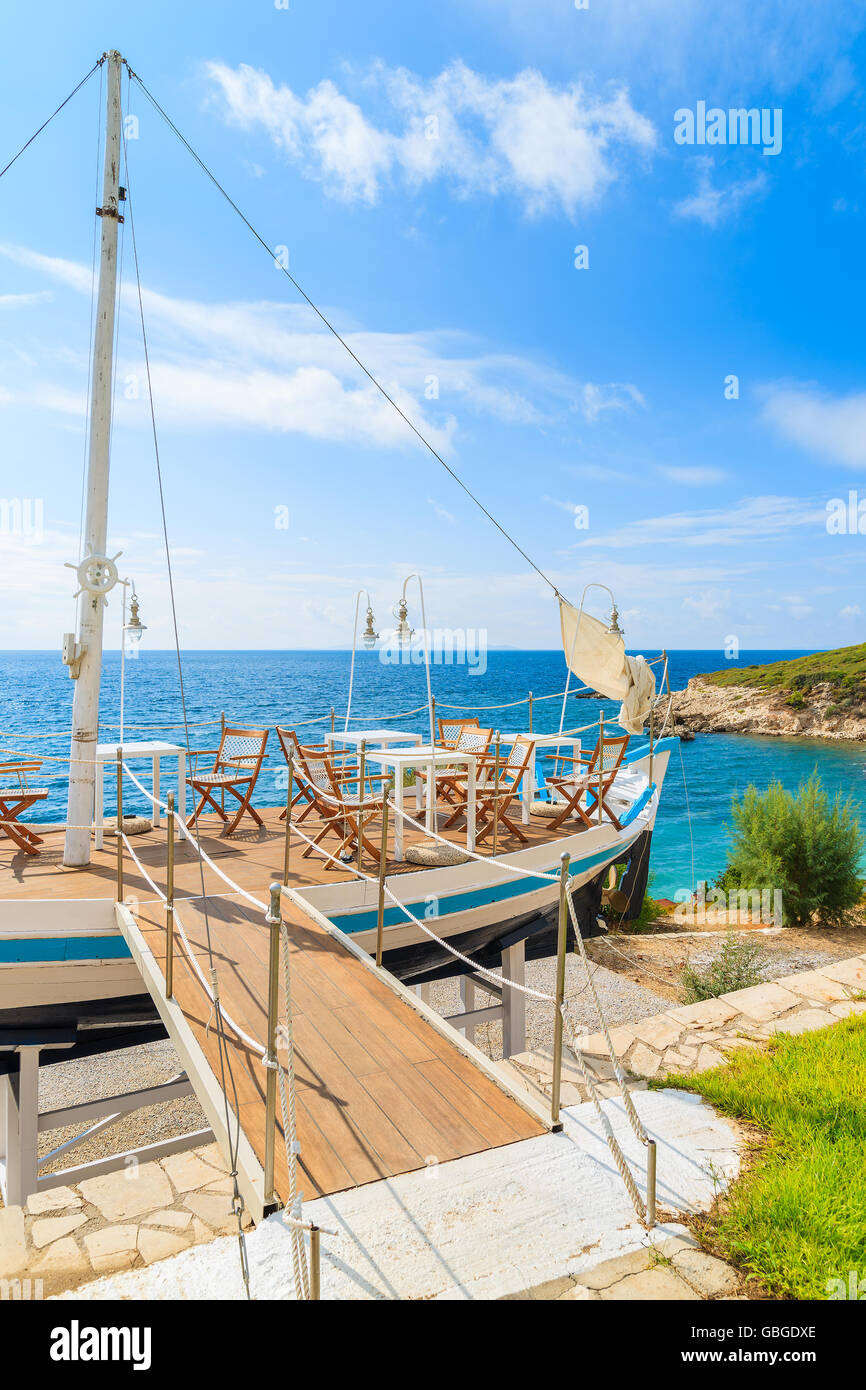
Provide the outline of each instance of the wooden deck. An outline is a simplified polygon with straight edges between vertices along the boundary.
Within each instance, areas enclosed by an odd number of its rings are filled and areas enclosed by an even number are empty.
[[[448,1035],[446,1026],[436,1029],[390,980],[370,969],[299,908],[284,902],[291,946],[293,1024],[303,1193],[308,1197],[322,1195],[539,1134],[544,1127],[482,1071]],[[217,966],[221,1002],[227,1013],[254,1039],[265,1042],[269,932],[256,908],[222,898],[182,906],[180,916],[203,973],[208,976],[207,928]],[[260,1161],[264,1158],[264,1068],[258,1055],[226,1029],[241,1124]],[[205,1034],[211,1008],[182,951],[176,959],[174,995],[215,1076],[220,1076],[216,1031]],[[162,970],[166,943],[161,911],[143,908],[137,920],[147,946]],[[285,1153],[280,1139],[276,1153],[276,1187],[283,1196],[286,1191]],[[281,995],[280,1015],[285,1018],[285,1002]]]
[[[283,895],[291,943],[292,1001],[302,1191],[308,1199],[542,1134],[547,1126],[532,1103],[517,1097],[488,1061],[385,971],[379,972],[349,939]],[[233,894],[206,865],[203,880],[194,849],[181,839],[177,853],[175,906],[203,975],[209,980],[208,930],[224,1011],[253,1039],[265,1043],[269,933],[262,911]],[[125,853],[124,896],[129,911],[120,923],[155,1001],[184,1061],[212,1123],[220,1121],[213,1104],[221,1075],[218,1038],[209,1001],[176,938],[174,1004],[166,1000],[164,984],[165,936],[163,907]],[[111,840],[86,869],[63,868],[62,835],[49,836],[38,858],[25,857],[0,840],[0,898],[114,898],[116,847]],[[266,903],[269,881],[282,876],[284,828],[271,810],[264,829],[223,837],[213,823],[202,822],[202,845],[232,879]],[[266,1071],[258,1054],[227,1027],[224,1036],[231,1073],[226,1093],[258,1165],[264,1163]],[[137,854],[159,888],[165,889],[165,828],[131,839]],[[294,851],[291,886],[352,878],[352,874]],[[276,1144],[276,1190],[285,1197],[287,1174],[282,1138]],[[260,1172],[246,1178],[261,1191]]]
[[[68,868],[63,865],[63,833],[48,833],[37,857],[26,855],[5,837],[0,836],[0,898],[91,898],[116,896],[116,840],[107,836],[102,850],[92,849],[91,864],[85,868]],[[261,830],[248,822],[228,838],[223,833],[217,817],[203,817],[198,825],[202,848],[236,884],[263,897],[271,880],[283,878],[285,827],[278,808],[257,808],[266,823]],[[355,877],[351,866],[330,864],[314,852],[304,859],[305,843],[293,833],[289,886],[302,891],[305,886],[348,881]],[[176,837],[175,895],[228,891],[218,877],[208,868],[203,890],[195,849],[180,833]],[[137,857],[161,888],[165,888],[166,830],[164,819],[161,828],[130,838]],[[124,858],[124,893],[143,900],[154,895],[125,851]],[[552,839],[548,821],[536,817],[521,828],[530,846]],[[389,834],[388,875],[417,872],[417,866],[392,858],[393,833]],[[405,822],[404,845],[428,840],[424,827]],[[524,847],[514,836],[499,834],[498,854],[512,853]],[[461,826],[445,834],[458,847],[465,845],[465,834]],[[571,822],[553,835],[566,838],[580,832],[579,824]],[[304,822],[303,829],[311,839],[321,826],[312,815]],[[365,854],[362,868],[369,875],[376,875],[378,866]],[[478,850],[481,855],[492,855],[489,836]],[[332,854],[338,842],[329,836],[322,847]],[[378,829],[374,827],[372,837],[378,843]]]

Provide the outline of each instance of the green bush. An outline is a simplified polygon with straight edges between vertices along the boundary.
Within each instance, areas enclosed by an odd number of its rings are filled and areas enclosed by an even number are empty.
[[[785,702],[787,706],[794,708],[803,708],[806,702],[804,696],[800,690],[797,690],[788,697]]]
[[[766,953],[757,940],[747,938],[739,942],[733,932],[729,932],[721,949],[704,970],[694,969],[688,961],[680,974],[686,1003],[700,1002],[737,990],[751,987],[762,982],[767,961]]]
[[[750,890],[777,889],[782,893],[783,923],[789,926],[805,926],[816,916],[823,924],[836,925],[846,922],[864,891],[858,867],[865,843],[850,797],[844,801],[839,794],[831,803],[816,770],[794,797],[776,780],[762,794],[751,784],[742,795],[731,798],[732,842],[728,865],[722,877],[724,887]]]

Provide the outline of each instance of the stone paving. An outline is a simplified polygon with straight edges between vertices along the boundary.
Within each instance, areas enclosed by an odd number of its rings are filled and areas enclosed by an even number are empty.
[[[866,953],[699,1003],[671,1008],[637,1024],[609,1029],[615,1054],[631,1078],[631,1089],[645,1089],[648,1077],[696,1073],[724,1064],[739,1049],[760,1047],[778,1033],[796,1034],[827,1027],[852,1014],[866,1013]],[[541,1300],[676,1300],[748,1298],[740,1273],[723,1261],[707,1254],[686,1231],[655,1242],[650,1234],[645,1248],[511,1297]],[[619,1089],[602,1032],[579,1037],[577,1041],[601,1096],[617,1095]],[[552,1077],[552,1053],[542,1050],[516,1055],[509,1060],[535,1087],[549,1096]],[[589,1098],[573,1053],[564,1050],[560,1101],[565,1106],[581,1103]]]
[[[238,1229],[231,1211],[231,1180],[217,1145],[213,1144],[81,1181],[78,1185],[52,1188],[30,1197],[25,1207],[0,1208],[0,1285],[14,1292],[15,1280],[30,1281],[31,1296],[48,1296],[100,1275],[144,1266]]]
[[[76,1287],[96,1277],[144,1267],[237,1230],[231,1211],[231,1183],[216,1143],[31,1196],[25,1207],[0,1208],[0,1294],[29,1279],[37,1297]],[[825,1027],[845,1017],[866,1012],[866,953],[844,961],[785,977],[701,1003],[671,1008],[636,1023],[610,1029],[612,1044],[635,1089],[645,1089],[647,1078],[670,1073],[695,1073],[722,1064],[737,1049],[759,1047],[778,1032],[797,1033]],[[661,1231],[644,1248],[512,1297],[564,1300],[742,1298],[739,1275],[724,1262],[706,1254],[683,1227],[675,1235]],[[603,1097],[619,1093],[602,1033],[581,1036],[578,1042]],[[551,1053],[539,1050],[512,1057],[509,1064],[538,1089],[549,1094],[552,1072]],[[562,1104],[570,1107],[588,1100],[574,1056],[567,1051],[563,1059]]]
[[[744,1048],[757,1048],[778,1032],[796,1034],[825,1027],[853,1014],[866,1013],[866,953],[847,960],[828,964],[816,970],[790,975],[699,1003],[674,1007],[636,1023],[608,1030],[618,1060],[637,1082],[657,1075],[698,1073],[725,1063],[730,1054]],[[578,1037],[578,1044],[602,1096],[615,1095],[618,1089],[604,1036],[601,1032]],[[510,1060],[533,1085],[549,1094],[552,1076],[552,1052],[542,1049],[513,1056]],[[579,1104],[589,1098],[574,1057],[567,1049],[563,1061],[561,1100],[563,1105]]]
[[[684,1227],[673,1234],[659,1233],[657,1238],[649,1237],[646,1246],[599,1264],[593,1268],[574,1275],[567,1275],[519,1294],[506,1296],[511,1300],[584,1301],[662,1301],[737,1300],[747,1298],[740,1274],[723,1261],[704,1252],[695,1239]]]

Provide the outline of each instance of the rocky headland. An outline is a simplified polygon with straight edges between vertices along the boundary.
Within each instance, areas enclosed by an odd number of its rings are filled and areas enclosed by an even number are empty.
[[[717,732],[862,741],[866,739],[866,681],[863,673],[866,645],[787,661],[697,676],[689,680],[687,688],[674,694],[673,710],[678,730],[694,733]]]

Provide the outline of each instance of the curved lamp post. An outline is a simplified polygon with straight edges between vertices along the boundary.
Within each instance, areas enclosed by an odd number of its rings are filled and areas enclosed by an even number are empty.
[[[348,731],[353,689],[354,669],[361,595],[366,595],[367,605],[365,627],[362,637],[366,649],[372,649],[378,639],[379,635],[374,628],[374,619],[369,592],[361,588],[356,595],[356,599],[350,672],[350,677],[346,715],[344,725],[344,732]]]
[[[120,743],[122,747],[124,739],[125,660],[127,644],[136,652],[146,627],[140,620],[139,609],[139,602],[134,583],[131,579],[125,579],[120,581],[123,590],[122,607],[121,656],[120,709]],[[127,622],[127,589],[131,589],[129,622]]]
[[[429,634],[427,626],[423,586],[421,575],[412,572],[404,581],[400,600],[397,606],[398,627],[395,634],[399,645],[403,647],[413,638],[414,632],[408,621],[408,610],[406,596],[407,584],[413,579],[417,580],[419,590],[424,638],[424,648],[431,747],[435,746],[435,734],[430,672]]]

